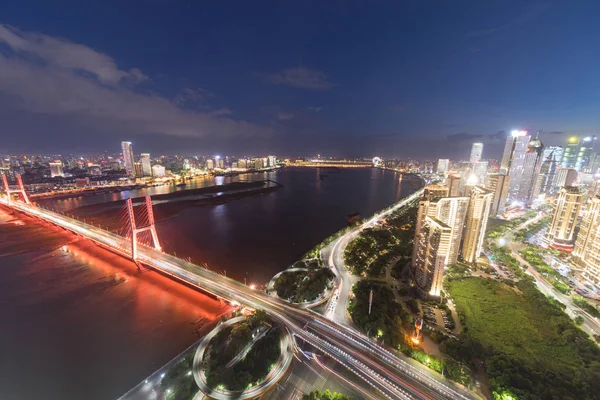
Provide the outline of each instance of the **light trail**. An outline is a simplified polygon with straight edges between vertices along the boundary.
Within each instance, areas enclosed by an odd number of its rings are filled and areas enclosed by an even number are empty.
[[[292,334],[301,338],[331,357],[390,399],[468,399],[473,397],[470,393],[458,388],[452,388],[425,372],[407,363],[389,351],[351,329],[328,320],[321,315],[309,310],[300,309],[259,291],[252,290],[241,283],[189,262],[140,244],[138,250],[139,262],[185,283],[196,287],[217,297],[242,304],[253,309],[263,309],[268,312],[279,322],[286,326]],[[128,240],[115,234],[70,218],[35,206],[18,202],[11,202],[12,207],[24,213],[44,220],[71,231],[130,259],[131,246]],[[415,194],[381,214],[387,215],[399,207],[414,199]],[[303,328],[309,322],[318,322],[312,326],[316,333],[308,332]],[[7,205],[6,198],[0,197],[0,203]],[[374,216],[369,222],[376,220]]]

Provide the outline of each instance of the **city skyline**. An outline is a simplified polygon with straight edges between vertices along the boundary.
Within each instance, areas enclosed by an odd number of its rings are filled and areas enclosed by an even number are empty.
[[[541,130],[543,143],[551,146],[571,135],[588,136],[600,131],[593,109],[594,102],[586,94],[590,86],[573,86],[571,77],[596,82],[588,50],[597,27],[583,22],[594,14],[595,3],[573,7],[565,2],[513,2],[512,7],[465,4],[431,8],[424,5],[368,7],[354,4],[339,11],[330,5],[317,10],[309,6],[276,4],[230,11],[219,5],[181,9],[177,7],[148,6],[146,19],[135,14],[133,3],[120,7],[121,18],[104,6],[89,5],[71,10],[71,18],[52,18],[61,11],[44,2],[29,2],[45,19],[39,20],[8,4],[1,7],[0,44],[5,50],[0,57],[0,111],[7,134],[5,148],[12,152],[43,150],[62,152],[106,150],[106,141],[130,140],[150,153],[169,152],[239,153],[244,150],[303,156],[318,153],[357,157],[466,157],[464,143],[482,142],[491,158],[500,158],[504,133],[514,129]],[[568,75],[544,61],[568,46],[571,60]],[[143,48],[151,39],[155,44],[155,52],[130,52],[130,48]],[[114,28],[100,36],[95,33],[108,23]],[[264,32],[250,29],[258,22],[265,22]],[[461,20],[460,28],[449,25],[448,20]],[[560,34],[553,28],[559,20],[564,28]],[[535,48],[536,58],[523,58]],[[283,22],[273,27],[274,14]],[[277,35],[270,35],[274,28],[283,30]],[[566,27],[564,15],[571,15]],[[169,16],[157,20],[152,15]],[[339,49],[331,55],[327,48]],[[561,101],[570,101],[567,109]]]

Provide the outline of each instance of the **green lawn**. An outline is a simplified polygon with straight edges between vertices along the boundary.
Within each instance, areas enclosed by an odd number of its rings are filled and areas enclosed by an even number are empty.
[[[517,283],[518,291],[495,281],[478,278],[468,278],[449,281],[447,286],[460,314],[464,317],[465,331],[461,338],[460,345],[448,350],[455,355],[464,359],[476,359],[484,361],[491,389],[499,395],[510,392],[520,399],[600,399],[600,351],[560,308],[549,302],[528,279]]]

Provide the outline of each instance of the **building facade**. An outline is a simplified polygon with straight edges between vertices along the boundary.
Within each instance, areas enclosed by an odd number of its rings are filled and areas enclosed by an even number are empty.
[[[583,214],[580,230],[575,243],[573,254],[573,262],[583,269],[583,276],[597,286],[600,286],[600,197],[595,196],[586,204],[586,210]]]
[[[449,159],[439,159],[437,165],[437,167],[436,172],[442,174],[440,173],[445,173],[448,171],[449,167]]]
[[[519,200],[519,193],[521,189],[522,179],[525,162],[525,158],[527,151],[527,147],[530,141],[530,137],[525,130],[514,130],[506,140],[500,171],[510,177],[509,190],[509,201]]]
[[[573,249],[574,233],[578,218],[583,202],[583,195],[577,187],[568,186],[560,189],[554,208],[551,223],[549,224],[546,236],[546,240],[552,247],[567,250]]]
[[[140,158],[142,169],[142,175],[139,176],[151,176],[152,174],[151,162],[149,153],[142,153]]]
[[[463,241],[461,249],[461,258],[467,262],[475,262],[480,255],[483,248],[483,244],[492,202],[493,196],[492,192],[478,186],[474,186],[470,191],[469,202],[466,219],[465,228],[463,234]]]
[[[50,176],[53,177],[60,177],[64,176],[63,165],[62,161],[58,160],[49,163],[50,171]]]
[[[496,216],[504,213],[507,202],[510,178],[509,176],[496,173],[497,174],[491,174],[488,176],[486,188],[493,193],[493,197],[490,212],[490,216]]]
[[[483,143],[473,143],[472,146],[470,156],[470,163],[473,164],[481,161],[482,157],[483,149]]]
[[[412,254],[415,261],[413,262],[415,282],[420,292],[425,295],[434,296],[440,296],[442,288],[445,264],[448,254],[451,237],[451,228],[435,218],[430,217],[426,217],[418,235],[415,235],[415,244],[416,254]]]
[[[517,196],[517,200],[531,205],[536,189],[535,187],[538,182],[538,177],[540,173],[542,163],[543,145],[539,139],[533,139],[528,144],[524,159],[523,172],[521,178],[521,182]]]
[[[136,178],[135,171],[135,164],[133,152],[132,147],[132,142],[124,141],[121,143],[122,147],[122,154],[125,167],[126,173],[129,177]]]

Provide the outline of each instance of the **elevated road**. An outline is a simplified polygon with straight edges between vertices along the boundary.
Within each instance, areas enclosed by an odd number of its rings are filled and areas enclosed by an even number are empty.
[[[393,399],[468,399],[473,398],[471,393],[461,390],[452,384],[439,380],[424,369],[416,367],[381,346],[355,331],[332,321],[310,310],[300,309],[262,292],[253,290],[241,283],[189,262],[145,246],[139,245],[138,250],[138,258],[139,262],[181,281],[221,298],[242,304],[254,309],[264,309],[278,321],[286,326],[292,334],[326,353],[388,398]],[[10,207],[27,214],[49,222],[89,239],[100,245],[126,257],[130,257],[130,241],[115,234],[33,205],[12,201]],[[6,198],[2,197],[0,203],[8,206]]]

